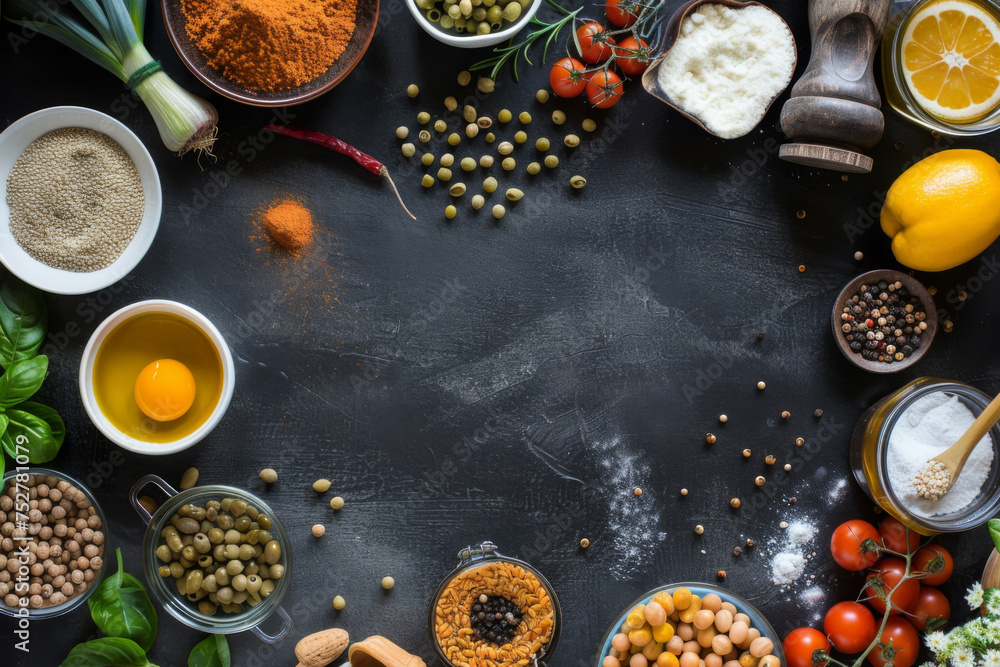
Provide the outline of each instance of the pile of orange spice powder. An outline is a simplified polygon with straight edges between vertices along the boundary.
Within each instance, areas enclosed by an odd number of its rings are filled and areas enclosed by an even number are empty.
[[[273,203],[262,213],[261,220],[264,228],[274,241],[288,250],[296,252],[304,248],[313,241],[313,223],[310,211],[299,202],[292,199],[284,199]]]
[[[186,32],[207,60],[208,64],[223,76],[250,90],[272,92],[287,90],[307,83],[322,75],[344,52],[354,31],[357,0],[180,0],[186,20]]]

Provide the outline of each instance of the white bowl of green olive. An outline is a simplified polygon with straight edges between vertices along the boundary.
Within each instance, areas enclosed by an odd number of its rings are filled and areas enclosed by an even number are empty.
[[[406,5],[417,22],[426,32],[439,41],[460,48],[479,48],[497,45],[516,35],[536,15],[542,0],[406,0]]]

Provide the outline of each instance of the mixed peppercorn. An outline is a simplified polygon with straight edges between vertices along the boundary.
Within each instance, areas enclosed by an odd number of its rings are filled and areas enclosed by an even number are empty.
[[[841,316],[843,322],[841,329],[852,350],[868,360],[889,363],[902,361],[911,355],[920,347],[922,334],[927,329],[926,314],[919,298],[913,295],[898,281],[891,283],[882,280],[876,284],[861,286],[860,290],[845,302]]]
[[[513,638],[521,621],[522,612],[516,604],[501,596],[489,596],[482,593],[478,602],[471,607],[470,624],[475,639],[484,639],[494,644],[501,645],[509,643]]]

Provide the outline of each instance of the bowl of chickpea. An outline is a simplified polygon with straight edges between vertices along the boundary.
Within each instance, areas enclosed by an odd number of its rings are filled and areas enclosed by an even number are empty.
[[[0,614],[13,617],[24,616],[23,608],[33,620],[53,618],[66,614],[83,605],[100,583],[107,568],[105,554],[108,547],[108,535],[103,511],[89,490],[79,481],[64,473],[32,466],[28,472],[9,471],[3,476],[0,497]]]
[[[702,583],[676,583],[653,589],[628,606],[605,633],[594,667],[746,667],[783,667],[784,656],[778,635],[763,615],[745,599],[721,587]]]

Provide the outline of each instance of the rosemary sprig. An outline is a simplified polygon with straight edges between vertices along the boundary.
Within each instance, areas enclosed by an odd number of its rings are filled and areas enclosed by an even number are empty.
[[[496,79],[498,73],[508,62],[512,63],[515,82],[519,78],[517,69],[519,56],[530,65],[534,65],[529,56],[529,49],[543,37],[546,37],[543,50],[542,61],[546,58],[548,49],[553,40],[557,37],[565,25],[573,21],[582,10],[582,6],[571,12],[552,0],[544,1],[563,15],[560,19],[552,23],[547,23],[538,19],[537,15],[530,20],[529,25],[541,27],[528,33],[522,41],[515,43],[512,37],[506,46],[494,48],[496,55],[476,63],[469,68],[471,71],[490,69],[490,78]]]

